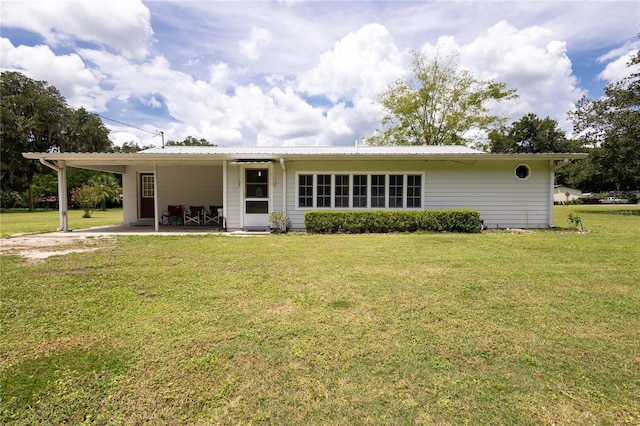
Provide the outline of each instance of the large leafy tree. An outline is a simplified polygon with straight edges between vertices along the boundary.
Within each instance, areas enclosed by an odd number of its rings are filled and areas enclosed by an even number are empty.
[[[112,144],[108,137],[109,131],[97,114],[90,113],[83,108],[78,109],[68,109],[64,126],[60,136],[60,149],[64,152],[105,152],[111,150]]]
[[[486,129],[498,123],[503,123],[505,118],[491,113],[488,102],[511,99],[517,96],[515,90],[507,89],[505,84],[489,80],[483,81],[477,80],[470,71],[459,67],[458,55],[443,57],[436,53],[432,58],[421,52],[413,52],[410,73],[407,78],[395,81],[384,91],[378,95],[377,100],[386,110],[382,122],[382,128],[377,130],[375,135],[366,138],[367,143],[373,145],[460,145],[468,143],[471,131]]]
[[[24,159],[21,154],[25,152],[43,152],[54,148],[69,151],[83,152],[88,151],[108,151],[111,147],[111,142],[108,138],[108,131],[99,118],[83,109],[73,110],[66,105],[66,100],[55,87],[49,85],[44,81],[33,80],[18,72],[1,72],[0,81],[0,135],[1,177],[3,190],[24,191],[29,190],[29,206],[33,210],[33,199],[31,192],[34,174],[50,172],[35,161]]]
[[[565,132],[558,127],[557,121],[547,117],[543,119],[532,113],[524,115],[520,120],[514,122],[508,127],[503,127],[490,131],[488,136],[490,141],[490,150],[494,153],[540,153],[571,152],[575,151],[579,148],[575,142],[567,140]]]
[[[598,191],[614,189],[619,190],[636,190],[640,188],[640,72],[633,70],[629,76],[620,81],[605,86],[605,96],[599,99],[582,98],[578,103],[576,109],[570,113],[574,127],[574,132],[579,134],[584,144],[593,148],[590,157],[592,173],[585,181],[584,187],[593,191]],[[637,68],[640,63],[640,51],[630,59],[628,66]]]

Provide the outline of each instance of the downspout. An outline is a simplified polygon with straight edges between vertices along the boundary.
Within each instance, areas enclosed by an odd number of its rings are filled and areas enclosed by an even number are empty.
[[[558,166],[552,159],[549,163],[550,170],[549,175],[550,184],[549,182],[550,192],[547,198],[549,203],[548,208],[548,224],[549,228],[553,228],[554,226],[553,212],[554,204],[554,194],[555,174],[555,170]]]
[[[68,225],[68,213],[67,190],[66,166],[64,161],[59,161],[57,166],[50,163],[46,162],[44,158],[40,158],[39,160],[41,164],[56,171],[58,176],[58,191],[59,213],[59,226],[56,231],[69,232]]]
[[[282,171],[282,210],[285,215],[286,215],[287,197],[287,193],[286,189],[287,187],[287,176],[284,158],[280,158],[280,163]]]

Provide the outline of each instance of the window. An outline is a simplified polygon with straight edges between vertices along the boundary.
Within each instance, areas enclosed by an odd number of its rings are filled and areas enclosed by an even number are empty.
[[[523,180],[527,179],[530,175],[531,170],[529,166],[525,164],[519,164],[515,169],[515,174],[518,179]]]
[[[367,186],[368,175],[353,175],[353,207],[367,207]]]
[[[154,196],[154,176],[152,175],[142,175],[142,197],[145,198],[153,198]]]
[[[299,175],[299,195],[298,193],[299,199],[298,203],[299,207],[313,207],[313,175]]]
[[[316,208],[422,208],[422,174],[330,174],[324,173],[322,174],[298,174],[298,198],[297,207],[305,209]]]
[[[317,175],[317,200],[316,207],[331,207],[331,175]]]
[[[245,195],[246,198],[268,198],[268,169],[248,169],[247,168],[245,178],[246,176]]]
[[[268,201],[245,201],[246,205],[245,206],[245,213],[250,214],[268,214]]]
[[[371,175],[371,208],[380,207],[385,208],[385,183],[386,175]]]
[[[349,175],[335,175],[335,207],[349,207]]]
[[[404,175],[389,175],[389,208],[403,208],[403,193]]]
[[[407,201],[406,208],[421,208],[421,175],[407,175]]]

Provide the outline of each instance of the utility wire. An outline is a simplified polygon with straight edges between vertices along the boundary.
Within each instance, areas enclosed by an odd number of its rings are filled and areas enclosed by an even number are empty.
[[[113,119],[104,116],[99,114],[95,114],[97,115],[101,118],[107,120],[126,126],[133,128],[152,134],[156,136],[160,135],[164,132],[160,131],[152,131],[145,129],[126,123]]]

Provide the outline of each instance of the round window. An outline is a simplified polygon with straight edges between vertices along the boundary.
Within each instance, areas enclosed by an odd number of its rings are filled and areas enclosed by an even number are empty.
[[[531,172],[530,167],[524,164],[519,164],[515,169],[515,174],[517,178],[522,180],[527,179],[530,175]]]

